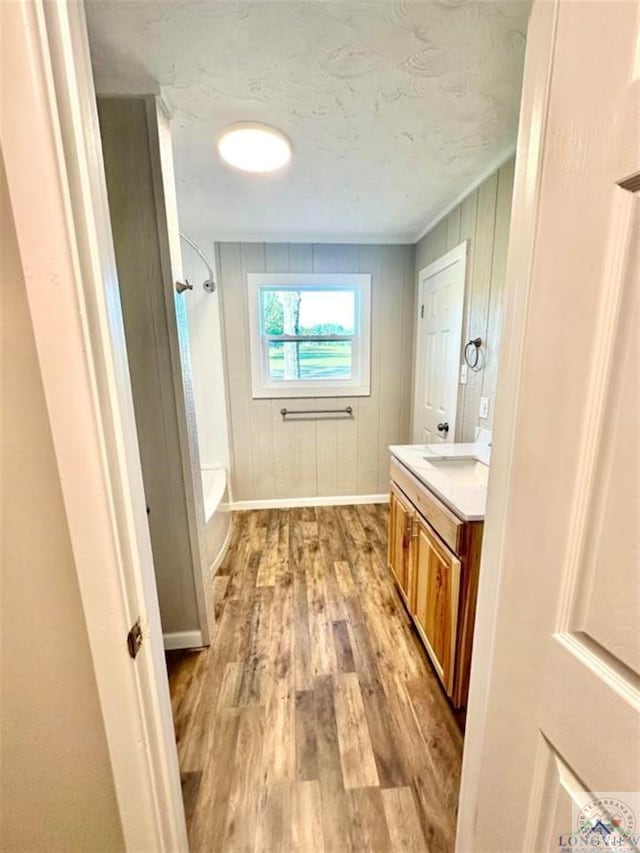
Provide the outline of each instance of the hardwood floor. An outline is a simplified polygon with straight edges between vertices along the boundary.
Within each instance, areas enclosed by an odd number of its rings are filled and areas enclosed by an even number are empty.
[[[453,847],[463,737],[423,652],[386,567],[387,507],[374,505],[236,513],[234,537],[226,559],[214,581],[218,625],[212,647],[206,651],[168,654],[172,701],[190,840],[192,851],[358,851],[452,851]]]

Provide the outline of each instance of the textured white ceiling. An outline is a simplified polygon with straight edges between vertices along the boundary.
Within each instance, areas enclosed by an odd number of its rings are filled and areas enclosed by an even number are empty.
[[[151,91],[162,85],[175,112],[173,126],[180,218],[185,231],[215,239],[323,240],[411,240],[443,208],[515,142],[529,0],[412,0],[408,2],[291,2],[268,0],[262,2],[87,0],[87,12],[97,88],[102,92]],[[279,128],[291,138],[294,159],[284,171],[268,176],[253,176],[233,170],[220,161],[213,140],[227,124],[244,120],[264,121]]]

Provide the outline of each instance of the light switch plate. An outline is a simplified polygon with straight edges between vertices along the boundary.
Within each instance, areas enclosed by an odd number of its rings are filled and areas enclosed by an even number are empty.
[[[489,397],[481,397],[480,400],[479,417],[483,419],[487,419],[489,411]]]
[[[466,363],[462,363],[460,370],[460,384],[463,385],[467,384],[468,368]]]

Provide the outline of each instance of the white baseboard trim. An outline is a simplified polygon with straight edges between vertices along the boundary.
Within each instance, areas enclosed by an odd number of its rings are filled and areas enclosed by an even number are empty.
[[[371,494],[367,495],[333,496],[290,498],[257,500],[239,501],[228,504],[226,508],[231,511],[239,511],[263,509],[288,508],[294,508],[347,505],[383,503],[389,503],[389,494]]]
[[[233,522],[231,521],[229,525],[225,539],[221,548],[216,558],[211,565],[209,569],[209,576],[211,581],[212,581],[218,569],[222,563],[225,557],[229,547],[233,533]]]
[[[196,648],[201,648],[203,645],[202,634],[200,630],[192,630],[190,631],[182,631],[163,634],[164,646],[165,650],[170,650]]]

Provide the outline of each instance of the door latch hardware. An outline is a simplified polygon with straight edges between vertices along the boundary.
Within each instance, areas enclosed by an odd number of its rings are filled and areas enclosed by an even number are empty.
[[[448,422],[442,422],[444,423],[439,423],[437,426],[437,430],[442,433],[447,434],[449,430],[449,426]]]
[[[139,651],[143,641],[143,635],[139,618],[131,628],[127,636],[127,644],[129,653],[131,658],[135,659]]]

